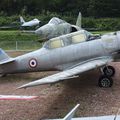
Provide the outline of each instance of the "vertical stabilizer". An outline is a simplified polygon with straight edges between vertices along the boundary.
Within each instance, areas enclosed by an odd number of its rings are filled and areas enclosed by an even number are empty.
[[[73,117],[76,111],[80,104],[77,104],[67,115],[62,119],[65,120],[71,120]]]
[[[25,23],[25,21],[22,16],[20,16],[20,20],[21,24]]]
[[[79,12],[78,17],[76,22],[76,26],[80,27],[81,29],[81,22],[82,16],[81,12]]]
[[[1,48],[0,51],[0,61],[6,60],[10,58]]]

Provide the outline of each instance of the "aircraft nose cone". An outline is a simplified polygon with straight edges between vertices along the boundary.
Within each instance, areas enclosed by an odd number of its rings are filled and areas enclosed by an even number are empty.
[[[35,31],[35,34],[40,35],[42,35],[42,31],[43,30],[39,29]]]

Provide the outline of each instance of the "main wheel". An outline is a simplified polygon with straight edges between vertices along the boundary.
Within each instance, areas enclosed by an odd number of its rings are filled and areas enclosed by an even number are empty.
[[[112,87],[113,83],[113,79],[109,77],[104,75],[105,76],[101,76],[99,79],[98,83],[99,87],[108,88],[108,87]]]
[[[110,66],[105,67],[103,69],[104,75],[108,76],[109,77],[113,77],[115,75],[115,71],[114,67]]]

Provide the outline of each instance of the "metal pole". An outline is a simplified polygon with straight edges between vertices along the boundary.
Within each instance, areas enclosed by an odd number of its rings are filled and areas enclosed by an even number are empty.
[[[16,40],[16,52],[18,49],[18,44]]]

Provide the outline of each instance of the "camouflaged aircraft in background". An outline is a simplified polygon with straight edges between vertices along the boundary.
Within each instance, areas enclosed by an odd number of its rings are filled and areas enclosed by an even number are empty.
[[[100,69],[102,74],[99,79],[97,84],[101,87],[110,87],[113,85],[113,81],[112,77],[115,73],[115,69],[111,66],[108,65],[109,62],[114,61],[116,60],[119,55],[120,47],[120,32],[118,32],[101,36],[102,37],[89,36],[87,32],[83,30],[76,32],[65,35],[51,39],[44,43],[43,47],[41,49],[22,55],[15,58],[11,58],[2,50],[0,50],[0,73],[3,75],[17,73],[31,72],[56,70],[61,72],[49,76],[29,83],[18,88],[25,88],[39,85],[53,83],[65,80],[69,80],[71,78],[79,77],[79,74],[81,74],[87,71],[98,68]]]
[[[67,22],[56,17],[54,17],[46,24],[37,29],[38,30],[32,31],[23,31],[29,33],[34,33],[40,36],[41,37],[40,42],[42,42],[46,40],[48,40],[52,38],[57,37],[61,35],[67,34],[81,30],[82,30],[81,25],[81,13],[79,13],[76,23],[76,25],[73,25]],[[87,32],[87,33],[92,35],[91,33]]]
[[[81,117],[73,118],[76,111],[79,106],[79,104],[77,104],[64,118],[60,119],[44,119],[47,120],[120,120],[120,115],[117,114],[115,115],[102,116],[92,117]]]
[[[35,31],[35,34],[39,35],[43,38],[45,39],[49,39],[60,36],[61,35],[62,35],[74,32],[81,30],[81,13],[79,13],[77,20],[76,25],[71,25],[73,24],[67,23],[67,22],[56,17],[53,17],[47,24],[42,26]]]

